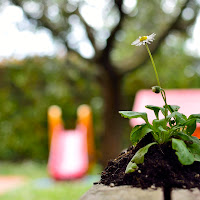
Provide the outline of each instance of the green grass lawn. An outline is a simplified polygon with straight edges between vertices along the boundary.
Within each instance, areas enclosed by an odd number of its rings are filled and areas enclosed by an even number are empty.
[[[25,176],[27,181],[24,185],[16,189],[6,193],[0,196],[0,200],[14,200],[12,199],[19,200],[77,200],[92,186],[94,182],[99,180],[99,177],[94,175],[90,175],[78,181],[73,181],[57,182],[51,179],[48,175],[46,169],[46,164],[41,164],[33,162],[13,163],[3,162],[2,164],[0,161],[0,175],[18,175]],[[95,175],[101,171],[98,166],[94,171]]]

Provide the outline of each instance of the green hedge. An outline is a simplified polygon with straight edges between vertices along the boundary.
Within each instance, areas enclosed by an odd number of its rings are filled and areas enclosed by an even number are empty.
[[[23,159],[46,160],[48,157],[47,110],[50,105],[55,104],[61,106],[63,110],[63,117],[67,128],[72,128],[75,126],[76,118],[76,112],[77,106],[83,103],[91,103],[93,98],[98,94],[96,84],[90,84],[90,78],[83,77],[79,70],[75,70],[72,66],[64,64],[66,62],[53,58],[36,58],[28,58],[22,61],[14,61],[7,63],[5,62],[1,64],[0,69],[0,159],[7,160],[19,160]]]

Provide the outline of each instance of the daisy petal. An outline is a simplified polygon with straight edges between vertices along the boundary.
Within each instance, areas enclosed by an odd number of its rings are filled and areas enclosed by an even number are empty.
[[[135,40],[135,41],[130,44],[133,45],[138,46],[145,45],[147,42],[147,44],[151,44],[151,41],[152,43],[155,39],[156,34],[154,33],[150,34],[152,35],[146,36],[139,36],[139,38]]]
[[[135,40],[135,41],[130,44],[132,45],[136,45],[141,41],[139,39]]]

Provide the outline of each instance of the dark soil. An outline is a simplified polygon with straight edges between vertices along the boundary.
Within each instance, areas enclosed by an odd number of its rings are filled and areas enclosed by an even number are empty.
[[[131,147],[125,152],[121,154],[116,158],[108,162],[108,165],[102,173],[100,183],[107,185],[117,186],[122,185],[131,185],[135,187],[139,187],[144,189],[149,187],[153,188],[157,187],[170,188],[182,188],[186,189],[195,188],[200,188],[200,162],[195,162],[191,165],[187,166],[183,166],[179,161],[174,151],[171,147],[171,144],[169,143],[161,145],[154,145],[150,147],[148,152],[145,156],[144,163],[138,166],[138,170],[132,173],[125,174],[125,170],[127,165],[133,156],[137,151],[139,149],[147,144],[152,141],[152,135],[147,134],[138,144],[135,148]]]

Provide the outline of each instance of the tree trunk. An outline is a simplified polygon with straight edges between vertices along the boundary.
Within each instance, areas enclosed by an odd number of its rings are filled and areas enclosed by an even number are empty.
[[[101,84],[102,89],[104,98],[104,111],[103,115],[104,125],[104,132],[102,144],[102,163],[105,167],[109,159],[113,159],[114,158],[120,153],[121,149],[121,145],[122,127],[121,125],[122,119],[119,113],[122,97],[121,96],[121,87],[120,89],[121,83],[120,85],[121,80],[119,77],[115,76],[109,76],[109,74],[108,73],[104,73],[101,79],[102,79]]]

